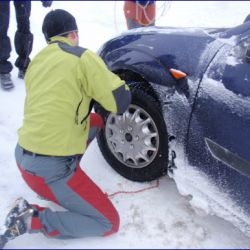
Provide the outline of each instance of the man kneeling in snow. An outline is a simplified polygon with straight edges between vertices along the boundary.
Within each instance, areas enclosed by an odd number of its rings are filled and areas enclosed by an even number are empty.
[[[50,12],[45,17],[42,29],[48,44],[31,62],[25,75],[26,95],[23,126],[19,130],[19,139],[16,149],[15,154],[18,167],[24,179],[31,189],[39,195],[64,207],[66,211],[53,211],[48,208],[32,205],[22,198],[17,200],[6,219],[6,232],[2,238],[3,243],[20,235],[27,232],[32,233],[41,232],[50,237],[63,239],[90,236],[100,236],[109,235],[119,230],[119,215],[109,199],[100,189],[84,172],[80,167],[79,162],[87,147],[94,138],[96,134],[103,126],[103,119],[97,114],[91,112],[93,100],[107,110],[114,113],[121,114],[126,110],[131,100],[131,96],[128,86],[117,76],[108,70],[102,59],[89,50],[78,46],[78,28],[74,17],[66,11],[58,9]]]

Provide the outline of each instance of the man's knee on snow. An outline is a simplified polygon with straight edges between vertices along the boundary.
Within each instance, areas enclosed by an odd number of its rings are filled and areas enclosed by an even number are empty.
[[[115,209],[114,211],[110,217],[109,223],[109,227],[106,231],[103,236],[108,236],[110,235],[118,232],[120,224],[120,220],[118,212]]]

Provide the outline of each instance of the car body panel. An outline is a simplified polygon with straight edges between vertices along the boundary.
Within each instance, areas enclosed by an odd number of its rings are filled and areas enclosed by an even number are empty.
[[[181,178],[178,171],[183,170],[183,166],[177,166],[175,178],[184,182],[176,184],[180,188],[187,178],[186,189],[190,190],[188,186],[203,187],[202,192],[217,203],[210,206],[212,212],[218,215],[223,215],[222,210],[226,211],[226,218],[237,226],[245,225],[250,236],[250,193],[248,189],[250,185],[249,173],[250,169],[250,64],[246,62],[246,54],[250,44],[250,21],[233,28],[210,29],[196,28],[139,28],[121,35],[105,43],[100,51],[100,55],[112,72],[129,71],[139,74],[146,84],[150,84],[159,98],[168,134],[174,139],[169,142],[170,146],[169,152],[177,152],[177,158],[182,157],[187,166]],[[177,81],[168,70],[172,68],[183,71],[187,74],[186,78]],[[195,174],[191,175],[194,169]],[[216,188],[206,188],[212,186]],[[228,216],[232,213],[233,217]]]
[[[153,82],[164,85],[174,83],[174,79],[168,78],[169,74],[168,69],[173,68],[180,69],[192,77],[199,76],[199,67],[201,55],[209,43],[210,44],[216,39],[205,32],[207,30],[190,28],[191,29],[177,29],[147,28],[145,33],[145,29],[137,29],[139,32],[128,32],[106,43],[102,48],[100,55],[104,60],[112,71],[114,71],[118,68],[135,69],[139,72],[143,73],[144,78],[151,77],[155,73],[155,77]],[[214,47],[214,53],[216,52],[216,47]],[[142,67],[142,63],[147,64]],[[148,63],[150,67],[146,67]],[[195,53],[192,53],[195,49]],[[210,51],[211,55],[213,52]]]
[[[221,49],[208,69],[200,85],[190,126],[190,130],[188,142],[187,153],[189,161],[192,165],[197,166],[224,192],[238,205],[248,214],[250,214],[250,192],[247,191],[250,185],[250,104],[250,64],[246,62],[245,58],[250,39],[246,37],[237,38],[234,45],[228,45]]]
[[[180,141],[184,143],[187,133],[189,118],[198,86],[203,75],[210,62],[219,49],[223,44],[208,33],[207,29],[195,28],[184,29],[182,28],[147,28],[145,29],[137,29],[137,32],[130,31],[104,44],[100,51],[100,55],[110,69],[114,72],[121,70],[129,70],[138,74],[148,82],[152,84],[156,89],[160,91],[159,95],[165,95],[165,98],[161,98],[163,107],[166,112],[164,112],[168,132],[173,135]],[[183,71],[189,76],[185,79],[178,81],[173,78],[169,71],[172,68]],[[177,127],[172,122],[180,119],[181,126]],[[212,33],[217,33],[215,28]],[[163,86],[169,88],[160,88]],[[195,49],[195,53],[191,52]]]

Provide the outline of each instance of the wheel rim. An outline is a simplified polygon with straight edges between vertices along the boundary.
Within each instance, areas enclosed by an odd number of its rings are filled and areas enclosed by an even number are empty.
[[[158,130],[155,123],[152,118],[145,110],[140,107],[136,105],[130,105],[126,112],[122,115],[109,114],[106,122],[105,133],[106,138],[109,148],[114,156],[123,164],[128,167],[137,168],[142,168],[148,166],[154,159],[159,149],[159,135]]]

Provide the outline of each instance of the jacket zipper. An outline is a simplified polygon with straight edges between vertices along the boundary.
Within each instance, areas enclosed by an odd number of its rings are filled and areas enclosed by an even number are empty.
[[[90,103],[88,112],[86,116],[81,120],[81,124],[83,124],[83,122],[87,119],[90,114],[95,102],[93,99],[92,99]]]
[[[83,100],[83,96],[82,98],[78,105],[76,111],[75,122],[78,126],[78,119],[79,109],[81,104]]]

